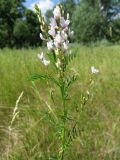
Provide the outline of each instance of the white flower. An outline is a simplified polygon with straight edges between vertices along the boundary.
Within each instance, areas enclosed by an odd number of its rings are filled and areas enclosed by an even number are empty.
[[[64,17],[61,17],[60,19],[60,23],[61,27],[65,28],[68,27],[68,26],[70,22],[70,20],[65,20]]]
[[[68,27],[65,27],[63,30],[66,32],[67,30],[68,32]]]
[[[60,19],[60,23],[61,27],[65,27],[66,26],[64,17],[61,17]]]
[[[60,44],[55,41],[54,40],[54,44],[56,48],[59,48],[60,46]]]
[[[61,17],[61,13],[60,8],[59,6],[56,6],[53,12],[55,18],[60,18]]]
[[[100,71],[93,66],[91,66],[91,70],[92,74],[98,74],[99,72]]]
[[[70,20],[67,19],[65,22],[66,26],[68,26],[70,24]]]
[[[61,34],[63,39],[66,40],[68,39],[68,36],[64,30],[61,32]]]
[[[70,31],[70,28],[68,32],[68,33],[70,37],[74,35],[74,31]]]
[[[48,43],[47,41],[47,46],[48,50],[52,50],[53,48],[53,41],[51,39]]]
[[[58,32],[54,40],[54,46],[55,44],[56,48],[59,48],[64,41],[63,37],[60,35],[60,32]]]
[[[38,54],[38,58],[41,60],[43,60],[44,57],[43,52],[40,54]]]
[[[50,63],[50,61],[45,59],[42,60],[44,61],[42,61],[45,66],[49,65]]]
[[[52,35],[50,36],[55,37],[56,33],[55,34],[55,30],[56,29],[52,28],[48,31],[49,35]]]
[[[68,46],[67,43],[64,42],[63,45],[64,50],[68,50]]]
[[[50,64],[50,61],[45,59],[43,52],[40,54],[38,54],[38,58],[42,61],[42,63],[46,66]]]
[[[61,44],[63,41],[63,39],[61,35],[60,36],[60,32],[58,32],[55,38],[55,42],[59,44]]]
[[[57,28],[57,24],[55,19],[53,18],[51,18],[51,21],[50,26],[53,28]]]

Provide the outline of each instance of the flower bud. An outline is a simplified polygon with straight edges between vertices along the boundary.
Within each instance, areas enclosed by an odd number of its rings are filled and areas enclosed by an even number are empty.
[[[58,57],[59,54],[59,51],[60,50],[56,49],[55,52],[55,53]]]
[[[61,62],[59,58],[58,60],[57,58],[56,67],[60,69]]]
[[[42,22],[42,21],[41,17],[38,16],[38,19],[41,24]]]
[[[40,35],[41,40],[45,40],[45,39],[42,34],[41,32]]]
[[[71,18],[70,17],[69,13],[67,13],[67,19]]]
[[[53,12],[54,18],[58,19],[59,18],[61,17],[61,11],[59,6],[56,6]]]
[[[41,24],[41,31],[44,32],[44,28]]]

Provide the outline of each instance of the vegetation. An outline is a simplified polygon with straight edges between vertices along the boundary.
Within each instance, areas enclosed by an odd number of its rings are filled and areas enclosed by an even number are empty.
[[[9,47],[13,47],[15,46],[21,48],[19,47],[30,46],[37,46],[39,42],[40,45],[39,35],[40,29],[39,30],[38,20],[36,14],[31,10],[29,10],[23,6],[23,2],[26,2],[23,0],[5,0],[7,1],[1,0],[0,3],[0,48]],[[23,38],[23,42],[20,41],[22,41],[21,38]],[[20,31],[22,30],[23,32]],[[26,36],[25,34],[26,32]]]
[[[110,10],[112,6],[119,6],[120,2],[119,0],[83,0],[79,1],[75,0],[61,0],[60,2],[63,6],[65,10],[66,14],[68,12],[70,13],[70,17],[72,17],[72,24],[71,24],[75,31],[74,42],[80,42],[84,43],[95,42],[96,40],[100,40],[105,39],[114,43],[120,41],[120,33],[119,28],[120,20],[119,16],[117,19],[111,19],[111,16],[115,16],[118,12],[118,10],[116,14],[113,8],[112,10],[112,15],[111,14],[110,12],[109,14],[109,8]],[[0,48],[9,47],[14,47],[19,48],[32,46],[32,47],[40,45],[42,45],[42,41],[40,41],[39,36],[40,29],[37,17],[35,13],[31,10],[27,9],[23,4],[24,0],[14,1],[16,0],[1,0],[0,3]],[[52,13],[49,9],[46,13],[46,21],[49,22],[49,18],[52,17]],[[20,32],[22,28],[23,32]]]
[[[119,1],[109,0],[102,0],[104,1],[97,0],[99,1],[93,0],[82,0],[77,6],[76,4],[76,9],[73,13],[72,20],[72,27],[74,28],[75,34],[75,41],[86,43],[98,41],[98,40],[100,41],[103,39],[105,39],[112,42],[119,42],[120,38],[120,31],[118,28],[120,20],[120,17],[119,17],[115,19],[113,17],[119,12],[115,13],[114,9],[110,8],[111,7],[115,5],[117,6],[119,3]],[[113,18],[111,14],[111,16],[109,16],[109,9],[110,9],[112,10]]]
[[[103,40],[101,39],[106,38],[106,33],[108,28],[106,20],[101,14],[100,10],[97,4],[96,8],[93,4],[91,6],[88,2],[87,4],[81,3],[83,4],[78,5],[74,13],[72,19],[74,19],[72,23],[72,28],[74,28],[75,36],[75,41],[86,43],[98,41]]]
[[[57,152],[57,144],[56,137],[50,126],[46,126],[46,117],[42,118],[45,110],[46,116],[50,109],[42,102],[46,100],[50,103],[50,99],[46,99],[49,93],[49,88],[51,84],[46,82],[42,82],[31,83],[27,78],[33,73],[39,73],[48,72],[52,75],[54,75],[53,68],[46,68],[45,71],[43,66],[36,57],[39,49],[34,50],[30,49],[24,50],[15,50],[5,49],[0,51],[0,66],[1,70],[0,89],[0,100],[1,104],[0,106],[1,122],[1,145],[0,149],[2,153],[8,154],[9,160],[24,160],[29,159],[33,160],[38,159],[49,159],[50,155],[52,157],[53,150]],[[74,102],[69,103],[68,106],[71,112],[75,111],[76,114],[71,115],[79,119],[79,124],[78,126],[79,130],[73,139],[73,144],[70,149],[66,153],[66,159],[74,160],[81,159],[85,160],[92,159],[98,159],[114,160],[119,159],[120,155],[120,130],[119,126],[120,118],[119,119],[120,111],[119,104],[120,70],[119,62],[120,56],[120,47],[116,45],[114,46],[108,46],[102,45],[98,47],[89,47],[79,46],[74,44],[71,48],[73,50],[77,47],[79,47],[78,52],[79,53],[70,66],[70,70],[74,70],[80,75],[77,83],[70,91],[71,96],[74,96],[77,102],[81,100],[80,95],[85,93],[84,91],[88,89],[87,85],[86,85],[90,77],[90,66],[95,65],[100,71],[100,72],[95,79],[91,94],[89,101],[81,111],[81,107],[73,104]],[[12,109],[15,104],[15,102],[22,91],[24,91],[23,97],[22,97],[18,107],[19,115],[16,120],[13,127],[11,139],[12,145],[9,147],[8,134],[8,127],[10,123],[12,115]],[[59,104],[60,96],[58,93],[55,100],[56,106]],[[58,105],[58,112],[60,108]],[[71,120],[71,125],[73,124]]]
[[[46,11],[46,24],[39,9],[35,6],[38,18],[32,10],[26,8],[23,4],[24,0],[0,0],[0,76],[1,74],[0,83],[0,159],[3,160],[89,160],[119,160],[120,154],[120,107],[119,102],[120,88],[120,67],[119,63],[120,55],[120,49],[119,45],[120,37],[120,18],[119,14],[120,10],[119,6],[120,0],[60,0],[61,5],[57,6],[52,14],[52,10]],[[69,36],[73,36],[73,32],[69,30],[69,22],[74,34],[73,42]],[[47,43],[48,50],[41,45]],[[70,44],[70,54],[68,54],[68,44]],[[50,17],[54,16],[50,24]],[[75,81],[77,82],[73,85],[70,84]],[[69,11],[71,20],[70,21],[68,13]],[[41,48],[36,48],[36,46],[41,46]],[[68,16],[63,17],[64,13]],[[85,46],[84,44],[90,44]]]

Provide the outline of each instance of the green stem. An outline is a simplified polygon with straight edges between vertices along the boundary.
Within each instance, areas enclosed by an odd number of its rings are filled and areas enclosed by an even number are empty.
[[[63,132],[62,139],[62,151],[60,160],[64,160],[65,147],[65,143],[66,135],[65,137],[66,129],[66,120],[67,112],[65,102],[65,96],[64,83],[62,83],[61,92],[62,96],[62,100],[63,112],[63,130],[62,134]]]
[[[62,151],[61,160],[64,160],[64,156],[65,148],[65,102],[63,101],[64,112],[63,110],[64,114],[63,112],[63,129],[62,142]]]

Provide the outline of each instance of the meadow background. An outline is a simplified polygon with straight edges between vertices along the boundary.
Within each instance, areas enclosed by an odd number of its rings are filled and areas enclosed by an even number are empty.
[[[65,160],[119,160],[120,154],[120,88],[120,48],[119,41],[120,35],[119,20],[119,8],[116,13],[115,7],[119,7],[119,1],[97,1],[91,0],[79,2],[66,0],[61,2],[70,14],[72,18],[71,26],[75,31],[75,35],[71,41],[70,50],[77,53],[76,57],[69,66],[69,70],[78,74],[78,78],[76,84],[74,84],[70,90],[70,94],[73,99],[68,102],[69,112],[72,112],[71,117],[78,119],[78,130],[75,137],[73,137],[73,142],[68,151],[66,151]],[[0,3],[0,53],[0,160],[45,160],[49,159],[53,160],[58,148],[57,138],[52,128],[47,124],[48,108],[43,102],[47,101],[51,103],[49,90],[53,87],[50,83],[42,81],[30,82],[29,77],[34,73],[48,73],[54,76],[56,76],[52,67],[47,67],[45,68],[37,58],[37,54],[42,50],[47,51],[39,37],[40,30],[36,15],[32,10],[28,10],[23,7],[23,1],[19,1],[19,3],[12,3],[15,1],[1,0]],[[19,103],[19,114],[16,119],[11,134],[9,134],[9,128],[14,106],[22,90],[24,93]],[[88,85],[91,75],[94,80],[94,84],[90,91],[90,98],[82,110],[81,108],[81,95],[84,95],[88,89]],[[58,113],[60,109],[60,97],[59,93],[55,92],[55,103],[58,108]],[[90,70],[91,66],[95,66],[100,71],[98,75],[92,75]],[[29,19],[21,17],[26,15],[22,14],[24,9],[32,15],[28,15]],[[51,10],[46,12],[46,19],[48,22],[51,15]],[[109,9],[111,6],[114,14],[110,14]],[[105,6],[103,10],[99,10],[101,6]],[[18,10],[18,6],[23,8],[23,10]],[[26,26],[31,31],[26,32]],[[11,9],[7,10],[8,3]],[[30,34],[32,30],[35,34]],[[73,125],[71,120],[70,126]],[[32,22],[36,19],[36,23]],[[21,15],[20,17],[14,15]],[[96,8],[94,11],[91,9]],[[17,12],[10,12],[15,11],[15,8]],[[117,15],[117,18],[113,17]],[[36,31],[32,28],[36,28]],[[13,26],[18,25],[19,27]]]
[[[42,73],[47,71],[52,74],[52,69],[48,69],[44,70],[44,66],[39,61],[36,57],[37,53],[40,49],[24,49],[20,50],[12,49],[4,49],[0,51],[0,66],[1,70],[0,89],[1,90],[0,99],[1,104],[0,107],[0,132],[1,136],[0,141],[1,148],[0,146],[1,156],[5,151],[5,155],[10,149],[10,155],[9,159],[23,159],[48,159],[47,155],[52,154],[51,148],[55,150],[56,144],[56,139],[52,140],[53,134],[50,128],[46,126],[45,120],[42,120],[42,112],[48,108],[42,104],[42,99],[47,99],[47,95],[49,95],[49,88],[51,87],[44,82],[37,82],[34,84],[27,78],[34,73]],[[119,79],[120,77],[120,68],[119,63],[120,53],[120,49],[119,45],[109,46],[87,47],[76,45],[75,44],[70,48],[78,47],[78,55],[70,66],[71,70],[76,70],[79,75],[79,79],[71,91],[71,95],[76,99],[76,103],[80,103],[81,96],[87,88],[87,84],[90,78],[90,68],[93,64],[101,71],[95,78],[95,83],[92,92],[92,96],[82,112],[80,108],[76,112],[76,108],[71,101],[69,107],[74,114],[78,115],[79,121],[80,135],[77,136],[70,151],[67,151],[67,159],[87,159],[111,159],[109,160],[119,159],[120,153],[120,115],[120,89],[119,91],[120,83]],[[18,97],[23,90],[24,94],[19,105],[19,116],[15,121],[12,140],[12,144],[9,148],[8,133],[8,129],[12,116],[13,108]],[[59,104],[59,97],[56,98],[56,103]]]

